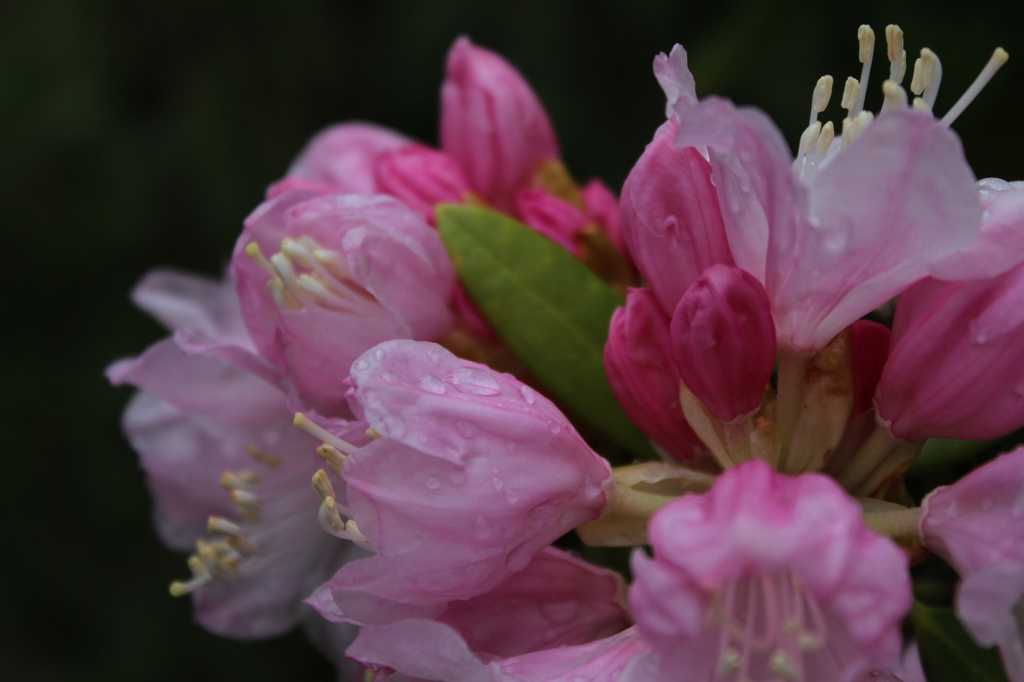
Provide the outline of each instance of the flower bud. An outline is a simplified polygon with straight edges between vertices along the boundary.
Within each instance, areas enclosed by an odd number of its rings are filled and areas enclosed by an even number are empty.
[[[519,189],[529,186],[540,164],[558,159],[559,154],[552,126],[537,97],[519,73],[499,55],[475,46],[464,36],[455,41],[448,56],[445,81],[442,86],[441,149],[458,161],[465,171],[472,187],[486,201],[501,210],[509,210]]]
[[[716,419],[727,422],[749,413],[758,406],[773,369],[775,360],[775,329],[767,296],[761,284],[749,273],[730,266],[716,265],[707,269],[685,293],[676,308],[670,324],[671,353],[682,381]]]
[[[455,160],[443,153],[422,145],[414,144],[382,155],[377,161],[375,172],[380,191],[398,198],[409,207],[421,213],[433,225],[435,218],[435,206],[440,203],[457,203],[463,201],[470,188],[463,172]]]
[[[579,249],[574,239],[575,233],[585,228],[589,220],[578,208],[563,200],[555,197],[540,189],[526,189],[519,192],[516,197],[516,205],[517,213],[522,221],[533,230],[543,235],[574,255],[578,255]]]
[[[891,433],[902,440],[917,441],[935,437],[970,440],[979,440],[1001,436],[1024,424],[1024,365],[1019,360],[1024,348],[1024,264],[992,279],[966,282],[941,282],[929,279],[916,284],[901,295],[893,326],[892,349],[874,397],[880,418],[890,424]]]
[[[612,389],[626,413],[642,431],[676,460],[684,462],[692,459],[704,448],[682,413],[679,395],[679,377],[671,359],[669,337],[669,319],[660,307],[650,289],[629,289],[625,308],[618,308],[613,315],[604,352],[604,365]]]
[[[581,196],[587,211],[599,227],[607,236],[631,269],[635,269],[632,258],[628,250],[623,234],[618,200],[612,191],[601,181],[597,179],[591,179],[581,190]]]
[[[637,266],[667,313],[673,311],[682,295],[707,267],[717,264],[733,265],[715,187],[711,180],[711,165],[694,147],[677,148],[673,142],[678,126],[673,118],[660,127],[624,183],[621,199],[622,230],[625,243]]]

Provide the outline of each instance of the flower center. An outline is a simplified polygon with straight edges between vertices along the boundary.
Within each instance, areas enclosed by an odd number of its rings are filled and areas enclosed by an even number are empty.
[[[861,136],[874,119],[874,114],[863,109],[874,52],[875,35],[870,26],[864,25],[858,28],[859,57],[862,67],[860,79],[847,77],[840,106],[848,112],[842,122],[841,143],[835,144],[835,126],[830,120],[822,125],[817,116],[826,109],[832,94],[833,78],[827,75],[820,78],[814,89],[809,124],[801,136],[794,167],[798,175],[806,182],[813,180],[825,162],[849,146]],[[905,75],[907,59],[903,32],[897,25],[888,25],[885,31],[888,58],[890,63],[889,76],[882,86],[884,97],[882,111],[908,107],[908,95],[901,85]],[[915,96],[913,108],[930,111],[935,104],[942,75],[942,66],[937,54],[925,47],[916,60],[910,89]],[[986,66],[968,89],[941,120],[942,125],[950,126],[981,91],[1008,58],[1006,51],[997,47]]]
[[[718,663],[714,680],[742,682],[750,680],[777,679],[801,682],[805,681],[804,656],[824,648],[828,634],[824,616],[814,597],[806,591],[798,578],[789,571],[777,574],[739,579],[729,583],[715,595],[710,617],[712,626],[718,629]]]
[[[317,306],[343,313],[359,313],[378,307],[375,298],[352,277],[343,255],[333,250],[322,248],[312,237],[304,236],[296,240],[286,238],[282,240],[280,251],[267,259],[256,242],[249,243],[244,251],[272,277],[267,284],[279,310],[297,310],[311,306]]]

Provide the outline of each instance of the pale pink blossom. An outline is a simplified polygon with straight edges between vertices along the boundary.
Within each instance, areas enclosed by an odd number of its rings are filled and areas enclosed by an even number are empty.
[[[1024,365],[1020,361],[1024,348],[1024,265],[1020,265],[989,280],[944,283],[930,278],[915,285],[901,295],[894,321],[891,350],[874,397],[879,415],[896,437],[913,442],[935,437],[976,440],[1001,436],[1024,424]]]
[[[1019,448],[980,467],[952,485],[936,489],[925,498],[920,526],[926,546],[951,564],[962,578],[956,600],[957,614],[982,647],[999,646],[1005,668],[1011,682],[1024,681],[1024,511],[1024,448]]]
[[[440,148],[459,162],[474,189],[486,201],[506,213],[512,208],[516,192],[530,185],[541,164],[558,160],[559,152],[553,129],[545,111],[533,91],[520,74],[506,61],[494,53],[474,45],[464,36],[455,41],[448,55],[441,93],[442,110]]]
[[[764,462],[754,460],[724,471],[708,494],[684,496],[659,510],[650,521],[648,532],[654,555],[651,559],[638,550],[633,555],[634,582],[629,596],[638,628],[653,650],[634,679],[678,681],[711,679],[767,681],[780,678],[796,680],[849,680],[872,669],[898,664],[900,651],[900,624],[912,601],[906,555],[892,542],[875,535],[864,526],[858,505],[830,478],[812,473],[794,478],[773,472]]]
[[[137,358],[114,363],[106,373],[114,384],[128,383],[141,389],[125,411],[122,427],[139,455],[155,505],[155,521],[162,540],[175,549],[196,551],[190,562],[193,578],[171,588],[177,594],[192,593],[196,620],[210,631],[229,637],[256,638],[281,634],[298,624],[305,609],[300,601],[347,560],[362,553],[358,548],[341,546],[320,531],[308,512],[309,478],[320,463],[314,452],[318,441],[292,426],[286,395],[277,383],[224,358],[252,352],[252,345],[245,334],[232,280],[216,283],[190,275],[158,271],[147,276],[132,294],[135,301],[176,332],[176,338],[160,341]],[[355,441],[366,440],[357,430],[350,435]]]
[[[679,98],[673,112],[680,120],[675,144],[706,151],[711,166],[734,263],[763,281],[772,305],[780,344],[798,351],[820,350],[841,330],[921,278],[944,270],[940,265],[948,255],[974,248],[978,241],[982,208],[957,135],[927,112],[897,106],[881,114],[849,142],[818,150],[803,148],[794,161],[780,132],[762,111],[740,108],[725,100],[711,97],[694,106],[689,96]],[[678,67],[661,84],[676,83],[666,92],[685,91],[693,78]]]
[[[749,413],[759,406],[775,364],[775,330],[767,297],[761,284],[750,274],[737,268],[724,265],[713,265],[705,270],[687,290],[677,305],[670,324],[670,345],[673,359],[682,381],[716,419],[727,422]]]
[[[683,462],[691,460],[706,450],[683,414],[679,396],[680,379],[671,355],[671,344],[669,336],[669,318],[660,307],[651,289],[629,289],[625,307],[616,309],[610,324],[609,337],[604,350],[604,366],[611,386],[620,404],[634,423],[673,459]]]
[[[448,306],[454,287],[454,270],[435,231],[418,215],[393,198],[382,196],[365,198],[353,195],[320,196],[294,189],[263,204],[247,219],[232,259],[231,272],[236,279],[244,320],[260,354],[276,365],[303,403],[323,414],[346,416],[343,381],[353,360],[378,342],[396,338],[437,339],[450,330],[454,322]]]
[[[345,565],[326,586],[339,619],[348,611],[373,603],[402,617],[431,610],[421,608],[485,593],[528,565],[532,557],[561,535],[599,515],[611,477],[609,465],[588,447],[553,403],[510,376],[458,358],[436,344],[391,340],[372,349],[352,363],[352,409],[382,437],[348,456],[341,471],[346,485],[348,509],[360,542],[374,550],[375,556]]]

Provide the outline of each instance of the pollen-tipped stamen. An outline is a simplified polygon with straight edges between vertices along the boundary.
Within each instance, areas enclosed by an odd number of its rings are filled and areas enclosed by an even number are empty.
[[[849,115],[852,119],[863,110],[873,58],[875,43],[875,35],[873,29],[868,25],[861,25],[858,30],[858,36],[859,50],[858,57],[863,66],[859,80],[860,91],[857,99],[850,111]]]
[[[902,29],[897,25],[891,24],[886,27],[885,32],[887,47],[887,56],[890,63],[890,71],[889,80],[898,83],[901,81],[900,73],[905,61],[904,36]]]
[[[978,95],[996,73],[1008,60],[1008,53],[1001,47],[995,49],[990,59],[982,71],[968,89],[945,115],[940,122],[944,125],[950,126]]]
[[[301,413],[296,413],[293,420],[294,425],[347,455],[354,455],[359,449],[359,448],[332,434],[318,425]]]

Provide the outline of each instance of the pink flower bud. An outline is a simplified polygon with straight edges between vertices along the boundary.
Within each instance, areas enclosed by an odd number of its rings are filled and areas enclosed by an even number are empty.
[[[903,440],[916,441],[932,437],[978,440],[1001,436],[1024,424],[1024,365],[1019,360],[1024,350],[1024,266],[1020,266],[989,280],[947,283],[929,279],[916,284],[901,295],[893,327],[892,348],[875,395],[879,416],[890,425],[892,433]]]
[[[380,191],[375,182],[374,166],[377,159],[381,154],[407,146],[412,142],[404,136],[383,127],[365,123],[345,123],[329,127],[313,137],[289,168],[286,179],[299,179],[332,187],[334,192],[370,195]],[[283,193],[274,186],[269,197]]]
[[[888,356],[891,331],[883,325],[866,320],[859,320],[850,326],[850,340],[854,394],[851,416],[855,416],[871,408],[871,402]]]
[[[675,459],[683,462],[691,460],[704,449],[682,412],[679,395],[680,380],[670,355],[669,317],[662,311],[650,289],[629,289],[625,308],[618,308],[613,315],[604,354],[605,369],[614,392],[627,414],[641,430]]]
[[[575,233],[585,228],[589,220],[580,210],[563,200],[550,195],[542,189],[524,189],[516,195],[516,208],[518,216],[528,226],[557,244],[574,255],[578,255],[579,250],[574,238]]]
[[[673,142],[678,126],[673,118],[662,125],[628,176],[622,190],[621,207],[623,237],[636,264],[666,312],[673,311],[682,295],[707,267],[717,264],[733,264],[715,188],[711,181],[711,165],[694,147],[675,147]]]
[[[455,160],[443,153],[422,145],[414,144],[382,155],[378,158],[376,166],[376,178],[380,190],[397,198],[411,208],[421,213],[433,225],[435,216],[435,206],[440,203],[457,203],[463,201],[470,189],[464,173]]]
[[[618,200],[613,192],[599,179],[592,179],[582,188],[581,193],[587,212],[604,232],[623,258],[631,268],[635,268],[623,234]]]
[[[446,65],[446,77],[442,86],[441,149],[458,161],[469,179],[473,190],[500,210],[511,209],[517,190],[529,186],[540,164],[558,159],[559,153],[552,126],[537,97],[520,74],[502,58],[492,52],[475,46],[465,37],[459,37],[451,48]]]
[[[775,330],[768,299],[762,286],[754,277],[745,271],[725,265],[716,265],[707,269],[682,297],[673,315],[670,328],[672,356],[683,382],[694,395],[701,400],[712,416],[722,421],[729,421],[749,413],[758,406],[774,367],[776,344]]]

